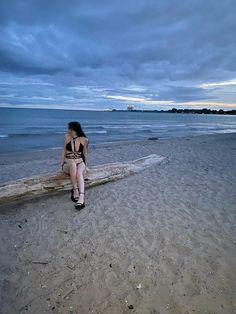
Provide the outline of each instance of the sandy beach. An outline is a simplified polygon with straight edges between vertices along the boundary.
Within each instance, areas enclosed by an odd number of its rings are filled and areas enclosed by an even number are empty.
[[[117,314],[127,313],[150,314],[236,314],[236,138],[235,134],[206,135],[191,137],[109,144],[91,145],[89,152],[89,166],[111,162],[136,159],[151,154],[166,156],[169,160],[163,165],[157,165],[138,173],[113,182],[86,190],[86,208],[79,212],[75,211],[67,193],[59,193],[28,201],[5,205],[0,207],[0,265],[1,269],[0,292],[0,314],[24,313]],[[24,153],[16,155],[0,155],[1,182],[38,174],[54,172],[59,166],[59,150],[49,150],[40,152]]]

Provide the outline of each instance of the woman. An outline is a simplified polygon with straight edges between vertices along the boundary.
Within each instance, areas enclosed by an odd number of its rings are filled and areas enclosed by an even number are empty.
[[[62,152],[61,159],[61,163],[62,171],[70,175],[71,183],[72,183],[71,198],[75,203],[76,209],[81,209],[85,207],[85,202],[84,195],[85,191],[84,178],[84,173],[87,167],[88,149],[88,140],[81,127],[80,123],[76,122],[70,122],[68,125],[68,132],[65,136],[64,141],[64,146]]]

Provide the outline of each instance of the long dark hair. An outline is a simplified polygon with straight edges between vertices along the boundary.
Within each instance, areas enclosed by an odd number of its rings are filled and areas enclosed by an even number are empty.
[[[79,122],[75,121],[71,122],[69,122],[68,125],[68,129],[70,129],[76,132],[77,136],[80,137],[86,137],[86,136]]]

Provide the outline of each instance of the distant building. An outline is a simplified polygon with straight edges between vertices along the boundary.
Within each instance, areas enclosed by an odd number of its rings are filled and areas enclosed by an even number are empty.
[[[133,111],[134,110],[134,106],[132,105],[128,105],[127,108],[128,111]]]
[[[103,111],[110,111],[108,112],[112,111],[116,111],[118,109],[109,108],[105,108],[107,109],[103,109]]]

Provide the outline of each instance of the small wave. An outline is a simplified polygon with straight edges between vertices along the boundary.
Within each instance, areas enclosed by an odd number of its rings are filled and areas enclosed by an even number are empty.
[[[24,126],[23,129],[26,130],[39,130],[43,129],[54,130],[65,130],[67,129],[65,124],[65,127],[56,126],[58,125],[54,124],[56,125],[49,125],[45,123],[46,124],[41,125],[40,123],[40,125],[36,125]]]
[[[83,125],[83,128],[86,129],[95,129],[93,128],[99,129],[103,129],[107,127],[105,126],[103,126],[99,124],[91,124],[87,125]]]
[[[8,136],[8,134],[0,134],[0,138],[7,138]]]
[[[43,133],[36,132],[38,133],[34,132],[36,133],[17,133],[9,134],[9,137],[13,138],[26,137],[34,137],[38,136],[41,137],[41,136],[43,137],[53,135],[57,135],[57,132],[44,132],[46,133],[42,132]]]
[[[136,130],[152,128],[155,126],[153,125],[131,125],[125,124],[121,124],[119,125],[114,126],[108,125],[104,127],[107,129],[119,129],[117,130],[124,129],[131,129]]]
[[[105,130],[101,130],[103,131],[87,131],[86,134],[107,134],[107,131]]]

